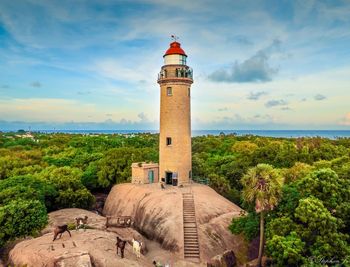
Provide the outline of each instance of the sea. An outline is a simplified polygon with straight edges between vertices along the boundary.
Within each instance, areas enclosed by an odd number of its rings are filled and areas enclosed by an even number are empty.
[[[343,138],[350,138],[350,130],[192,130],[192,136],[194,137],[198,136],[215,135],[226,134],[224,135],[233,134],[241,136],[248,135],[252,135],[270,137],[292,138],[307,137],[320,137],[332,139]],[[38,132],[49,133],[57,133],[80,134],[125,134],[148,133],[158,133],[158,130],[43,130]]]

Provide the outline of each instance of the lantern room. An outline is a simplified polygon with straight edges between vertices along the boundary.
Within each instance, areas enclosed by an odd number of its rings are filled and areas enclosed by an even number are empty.
[[[186,65],[186,60],[187,56],[184,51],[181,47],[181,43],[175,41],[171,43],[169,48],[165,53],[163,57],[164,59],[164,65]]]

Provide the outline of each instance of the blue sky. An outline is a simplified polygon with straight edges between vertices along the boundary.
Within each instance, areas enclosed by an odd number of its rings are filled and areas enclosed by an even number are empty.
[[[159,117],[159,87],[156,81],[158,72],[163,63],[162,57],[170,42],[170,35],[176,34],[188,56],[187,64],[194,68],[194,83],[192,87],[192,129],[350,129],[350,1],[313,1],[309,0],[295,1],[229,1],[181,0],[173,1],[147,0],[143,1],[81,0],[74,1],[68,0],[51,1],[35,0],[1,0],[0,5],[0,130],[19,127],[37,129],[158,129]]]

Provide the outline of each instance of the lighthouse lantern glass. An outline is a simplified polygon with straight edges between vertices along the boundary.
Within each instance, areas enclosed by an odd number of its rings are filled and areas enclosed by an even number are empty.
[[[172,54],[164,56],[164,65],[186,65],[186,56],[177,54]]]

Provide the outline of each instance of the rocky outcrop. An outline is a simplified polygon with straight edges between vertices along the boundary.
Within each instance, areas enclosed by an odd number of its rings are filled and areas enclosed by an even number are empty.
[[[158,184],[146,185],[120,184],[114,187],[108,197],[104,209],[104,214],[112,216],[131,216],[135,219],[134,228],[105,228],[106,218],[91,212],[79,209],[65,209],[49,213],[49,224],[43,231],[40,237],[25,240],[15,245],[9,255],[10,263],[16,266],[33,266],[62,267],[79,266],[83,267],[136,266],[152,266],[153,259],[162,263],[168,263],[172,266],[203,266],[214,256],[223,253],[227,250],[232,250],[235,255],[238,265],[246,261],[247,246],[241,237],[233,235],[227,230],[233,216],[239,216],[240,208],[219,195],[209,187],[200,185],[193,185],[191,189],[193,193],[196,212],[196,218],[200,248],[201,264],[193,263],[183,260],[183,212],[182,192],[188,192],[189,188],[168,187],[162,190]],[[74,217],[84,217],[85,215],[89,217],[88,224],[91,229],[75,231],[71,230],[72,238],[66,233],[59,239],[53,242],[53,235],[52,231],[55,225],[74,223]],[[132,238],[143,241],[147,249],[139,260],[134,254],[130,242]],[[120,255],[116,255],[116,235],[129,242],[125,250],[125,258],[121,259]]]
[[[104,230],[106,229],[105,224],[106,226],[106,218],[97,214],[93,212],[81,209],[75,208],[70,208],[68,209],[63,209],[59,210],[49,213],[49,222],[47,226],[43,231],[42,229],[42,234],[48,233],[53,231],[53,230],[56,225],[69,224],[75,224],[75,218],[80,217],[88,216],[88,226],[95,229]]]
[[[142,255],[140,259],[137,259],[132,250],[131,246],[127,245],[125,249],[125,258],[121,259],[120,255],[116,254],[116,235],[115,233],[98,230],[87,229],[85,232],[81,230],[77,231],[71,231],[72,237],[67,233],[63,234],[61,239],[52,242],[52,234],[49,233],[37,238],[23,241],[17,244],[11,251],[9,255],[10,260],[13,265],[18,266],[39,267],[37,266],[58,267],[76,267],[74,266],[88,267],[93,266],[98,267],[121,266],[119,267],[140,266],[152,266],[151,261]]]
[[[156,240],[165,248],[183,257],[183,230],[182,193],[189,192],[190,188],[186,187],[182,188],[169,186],[165,189],[161,189],[159,184],[142,185],[128,184],[121,184],[113,187],[106,201],[104,208],[104,215],[115,216],[132,216],[135,220],[134,226],[138,231],[149,239]],[[200,253],[202,262],[208,261],[214,256],[222,253],[229,249],[235,252],[238,262],[244,262],[246,259],[246,244],[242,237],[233,235],[229,232],[228,227],[233,217],[238,216],[241,210],[239,207],[218,194],[208,186],[194,184],[191,189],[193,193],[196,212],[196,217],[200,247]]]
[[[148,251],[148,244],[149,240],[144,237],[139,233],[135,230],[131,228],[123,228],[109,227],[108,226],[107,231],[116,233],[118,236],[124,240],[126,240],[132,247],[132,239],[134,239],[140,242],[142,242],[142,248],[141,253],[144,255],[146,255]]]
[[[68,266],[85,267],[92,267],[91,259],[89,254],[90,253],[82,251],[84,252],[67,253],[55,258],[55,267],[64,267]]]

